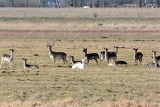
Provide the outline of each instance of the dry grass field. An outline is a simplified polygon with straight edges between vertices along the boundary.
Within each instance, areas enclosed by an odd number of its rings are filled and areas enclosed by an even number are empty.
[[[160,55],[160,20],[159,16],[160,13],[158,9],[72,9],[38,9],[8,8],[2,8],[0,11],[0,56],[4,53],[10,53],[9,49],[15,49],[13,67],[12,69],[7,65],[7,69],[1,68],[0,71],[0,106],[3,107],[160,107],[160,68],[147,68],[146,65],[152,61],[152,50],[156,50],[158,55]],[[89,53],[95,52],[99,54],[105,47],[110,49],[108,51],[114,51],[113,45],[114,46],[126,47],[124,48],[120,48],[118,54],[118,60],[125,60],[129,65],[119,65],[115,67],[109,67],[105,61],[98,65],[96,65],[95,61],[90,61],[84,70],[71,69],[71,62],[70,55],[74,55],[76,59],[80,59],[84,57],[83,48],[88,48]],[[54,44],[53,50],[58,51],[63,51],[67,53],[68,57],[67,56],[68,64],[63,65],[62,61],[56,60],[55,68],[48,54],[47,43]],[[134,53],[133,48],[137,46],[144,55],[144,59],[141,65],[134,63]],[[28,63],[39,65],[40,69],[36,70],[25,71],[23,68],[23,63],[22,58],[28,58]],[[36,53],[39,56],[35,56]]]

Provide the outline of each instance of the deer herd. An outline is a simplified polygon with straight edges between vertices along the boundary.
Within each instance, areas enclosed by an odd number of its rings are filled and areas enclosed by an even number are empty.
[[[85,61],[88,64],[90,60],[95,60],[95,61],[98,66],[98,59],[100,59],[100,64],[104,59],[108,64],[108,66],[115,66],[120,64],[121,65],[125,65],[128,63],[125,61],[118,61],[117,59],[118,49],[122,47],[115,46],[113,47],[117,50],[113,51],[108,51],[108,48],[104,48],[104,51],[102,51],[101,50],[100,55],[97,53],[88,53],[87,48],[83,48],[84,58],[81,59],[83,60],[76,60],[75,61],[74,56],[70,56],[72,64],[72,69],[76,69],[74,68],[80,69],[84,69],[85,67]],[[62,60],[64,64],[67,63],[68,63],[67,58],[67,54],[64,52],[57,52],[52,50],[52,45],[47,44],[47,46],[49,54],[50,57],[53,62],[53,63],[55,67],[55,63],[56,59],[60,59]],[[12,63],[14,59],[14,49],[10,49],[10,55],[6,54],[3,54],[1,57],[1,63],[0,68],[2,68],[2,66],[6,67],[5,64],[8,63],[9,63],[11,69],[12,67]],[[145,67],[152,68],[158,68],[160,67],[159,62],[160,64],[160,56],[158,56],[156,55],[156,51],[152,51],[152,59],[154,60]],[[23,68],[26,70],[35,69],[39,69],[39,66],[32,64],[28,64],[27,61],[29,59],[25,58],[22,58],[23,62]],[[134,52],[135,63],[138,63],[138,60],[140,64],[142,63],[143,55],[141,52],[138,52],[138,48],[133,48]]]

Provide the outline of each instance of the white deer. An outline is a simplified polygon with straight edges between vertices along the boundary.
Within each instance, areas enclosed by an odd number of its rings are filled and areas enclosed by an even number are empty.
[[[87,60],[87,56],[86,58],[84,58],[83,57],[82,62],[76,63],[72,65],[72,69],[76,69],[74,68],[80,69],[84,69],[85,67],[85,61]]]
[[[1,68],[3,64],[5,69],[5,65],[4,65],[7,61],[10,65],[10,68],[12,68],[12,65],[11,67],[13,60],[14,53],[13,55],[14,49],[10,49],[11,53],[10,55],[6,54],[3,54],[1,57],[1,64],[0,68]]]

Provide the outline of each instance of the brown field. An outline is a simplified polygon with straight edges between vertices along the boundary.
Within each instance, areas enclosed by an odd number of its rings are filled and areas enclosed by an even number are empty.
[[[105,9],[57,9],[27,8],[29,9],[17,8],[0,8],[0,54],[9,53],[10,47],[15,49],[13,68],[6,67],[8,69],[0,68],[0,82],[1,86],[0,91],[0,106],[3,107],[160,107],[160,69],[146,68],[146,65],[152,61],[152,50],[156,50],[158,55],[160,55],[160,44],[159,46],[160,38],[160,14],[159,9]],[[113,46],[120,46],[126,48],[120,48],[118,54],[118,60],[125,60],[129,65],[119,65],[115,67],[109,67],[104,61],[96,67],[95,61],[90,61],[84,70],[74,70],[70,68],[71,62],[69,56],[67,59],[69,63],[64,65],[58,59],[56,62],[56,66],[54,67],[50,58],[49,57],[47,47],[46,48],[47,43],[54,44],[56,45],[52,48],[57,51],[63,51],[67,53],[67,55],[74,55],[77,60],[83,58],[83,48],[88,47],[88,52],[95,52],[100,53],[106,46],[110,51],[114,51]],[[23,65],[22,60],[23,56],[29,58],[28,63],[39,65],[40,69],[37,71],[27,71],[23,70]],[[138,47],[139,51],[143,52],[144,56],[143,63],[140,65],[134,63],[134,52],[132,48]],[[38,54],[38,57],[33,55]]]

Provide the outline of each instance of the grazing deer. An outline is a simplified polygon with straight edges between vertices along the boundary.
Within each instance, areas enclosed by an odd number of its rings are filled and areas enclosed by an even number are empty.
[[[78,68],[79,69],[84,69],[85,67],[85,61],[87,60],[87,56],[86,58],[82,59],[82,61],[74,64],[72,65],[72,69]]]
[[[36,65],[27,64],[27,60],[29,59],[22,58],[23,61],[24,59],[24,68],[25,70],[32,69],[38,69],[40,68]]]
[[[10,49],[11,53],[11,55],[5,54],[4,53],[1,57],[1,64],[0,68],[1,68],[3,63],[4,65],[7,61],[10,65],[10,69],[12,66],[11,67],[13,60],[14,53],[13,55],[14,51],[14,49]],[[5,64],[4,67],[5,69]]]
[[[110,53],[108,52],[108,48],[104,48],[105,52],[105,59],[109,64],[110,59],[115,67],[116,64],[117,54],[115,53]]]
[[[62,60],[65,65],[65,62],[68,62],[66,58],[67,58],[67,54],[63,52],[58,52],[52,51],[52,45],[47,45],[49,53],[49,55],[53,62],[53,63],[55,67],[55,60],[58,59],[62,59]]]
[[[99,55],[96,53],[87,53],[87,48],[85,48],[83,49],[84,55],[87,59],[87,63],[89,63],[89,60],[93,60],[94,59],[98,65],[98,61]]]
[[[156,56],[156,51],[153,51],[152,49],[152,53],[153,57],[152,55],[153,61],[153,63],[159,63],[160,61],[160,56]]]
[[[83,61],[75,61],[74,56],[70,56],[71,58],[71,60],[72,64],[81,63]]]
[[[113,47],[117,49],[113,52],[108,52],[107,50],[108,54],[116,54],[117,56],[118,50],[120,47],[116,46]],[[100,54],[100,61],[105,59],[105,51],[102,51]]]
[[[141,52],[137,52],[138,50],[138,48],[133,48],[133,49],[135,52],[135,62],[137,63],[139,59],[140,64],[142,62],[143,54]]]

